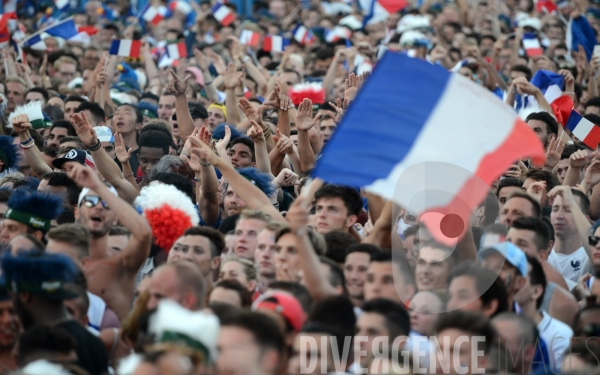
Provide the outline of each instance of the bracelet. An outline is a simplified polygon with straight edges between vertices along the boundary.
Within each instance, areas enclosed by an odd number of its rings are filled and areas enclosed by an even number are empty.
[[[97,143],[93,146],[88,149],[91,151],[95,151],[99,150],[102,146],[100,141],[98,140],[97,139]]]
[[[31,137],[25,141],[19,143],[22,145],[25,145],[29,143],[30,142],[34,141],[33,138],[34,137]]]
[[[35,146],[35,142],[30,143],[32,144],[26,145],[21,144],[21,148],[24,149],[29,149]]]
[[[207,82],[204,83],[204,86],[207,86],[213,83],[212,79],[211,81]]]
[[[272,134],[271,130],[269,127],[266,132],[263,133],[263,134],[265,138],[265,139],[270,137]]]
[[[132,173],[130,174],[124,175],[125,180],[126,179],[130,177],[132,177],[135,175]]]
[[[199,163],[200,165],[206,167],[208,167],[212,165],[210,163],[204,164],[203,165],[200,161]]]
[[[238,95],[236,93],[236,97],[244,97],[244,94]]]

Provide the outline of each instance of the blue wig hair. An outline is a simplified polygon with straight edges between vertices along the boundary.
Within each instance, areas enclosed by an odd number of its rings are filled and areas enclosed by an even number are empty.
[[[275,188],[269,175],[262,173],[255,168],[251,167],[247,168],[241,168],[236,171],[248,180],[254,185],[260,189],[265,195],[270,196],[275,192]]]
[[[15,256],[7,252],[1,262],[4,275],[7,281],[20,283],[21,282],[28,282],[39,283],[50,280],[68,282],[73,282],[78,274],[78,270],[73,261],[67,256],[60,254],[53,254],[33,250],[20,252]]]
[[[243,136],[246,135],[237,130],[235,126],[228,124],[219,124],[215,129],[212,134],[212,138],[218,140],[219,140],[223,139],[225,135],[225,126],[229,126],[229,127],[231,131],[231,136],[230,141]]]
[[[18,151],[18,146],[13,144],[13,138],[9,136],[0,136],[0,158],[4,163],[4,170],[1,171],[17,167],[17,163],[20,161],[21,157]]]
[[[20,189],[15,191],[7,203],[8,207],[12,208],[12,209],[24,212],[49,220],[55,219],[61,214],[63,207],[63,201],[60,196],[47,194],[34,193],[30,193],[26,190]]]

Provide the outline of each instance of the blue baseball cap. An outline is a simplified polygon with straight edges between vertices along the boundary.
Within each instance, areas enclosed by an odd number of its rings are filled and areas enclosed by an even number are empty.
[[[510,242],[502,242],[491,247],[480,250],[478,255],[481,260],[491,253],[494,252],[500,253],[511,265],[518,269],[522,276],[526,276],[528,272],[528,262],[525,253],[519,248]]]

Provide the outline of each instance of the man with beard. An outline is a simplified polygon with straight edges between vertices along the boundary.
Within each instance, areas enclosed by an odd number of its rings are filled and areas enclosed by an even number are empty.
[[[79,197],[78,206],[75,210],[75,217],[78,223],[87,228],[91,234],[90,259],[84,268],[90,291],[104,299],[108,305],[122,321],[129,311],[134,291],[136,274],[150,253],[151,235],[151,230],[145,219],[137,213],[134,208],[118,196],[114,188],[105,185],[91,169],[78,163],[74,163],[68,175],[83,188]],[[117,221],[131,232],[127,246],[117,253],[112,253],[108,247],[108,240],[110,229]]]
[[[547,148],[549,141],[556,138],[558,133],[558,124],[555,118],[547,112],[543,111],[539,112],[532,113],[526,118],[526,122],[528,126],[538,137],[544,146],[544,148]]]
[[[2,267],[13,303],[23,327],[27,329],[36,326],[52,326],[61,328],[68,332],[77,342],[77,365],[81,367],[93,375],[106,373],[108,369],[108,356],[101,341],[87,330],[84,326],[74,320],[67,311],[64,300],[78,296],[66,288],[68,283],[74,282],[77,273],[77,269],[72,261],[66,256],[57,254],[49,254],[42,252],[31,251],[19,253],[17,256],[7,255],[2,259]]]

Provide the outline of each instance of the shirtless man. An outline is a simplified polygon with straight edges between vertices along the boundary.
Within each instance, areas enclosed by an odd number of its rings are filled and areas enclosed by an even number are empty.
[[[150,254],[151,230],[145,219],[137,213],[133,207],[117,196],[116,192],[105,185],[90,168],[74,162],[68,176],[83,188],[79,198],[78,206],[75,210],[75,216],[78,223],[88,228],[91,234],[90,261],[83,267],[88,281],[89,291],[101,297],[122,321],[129,312],[134,291],[136,274],[143,263]],[[107,247],[110,228],[118,221],[130,231],[131,235],[126,247],[114,255]]]

